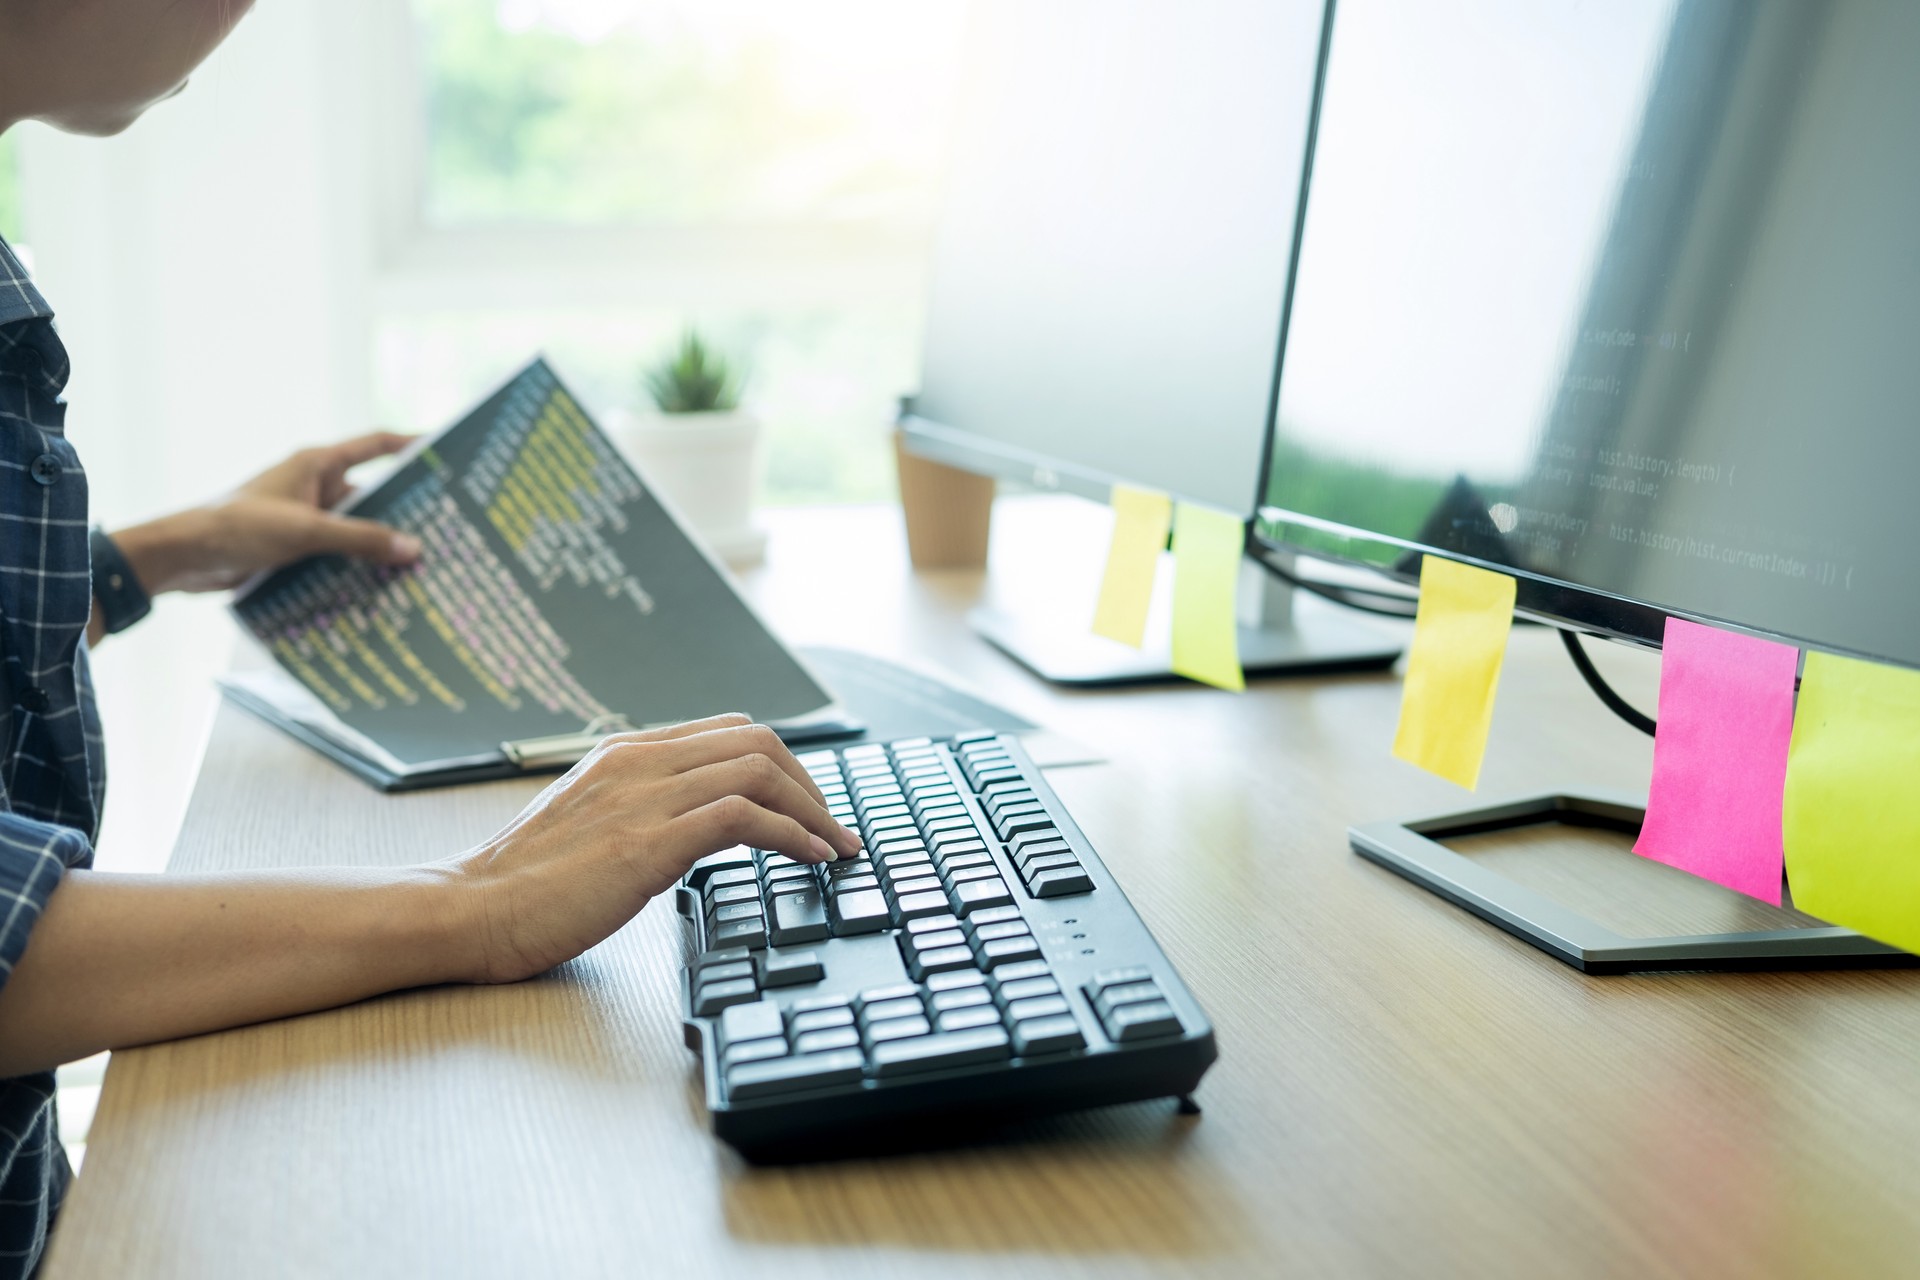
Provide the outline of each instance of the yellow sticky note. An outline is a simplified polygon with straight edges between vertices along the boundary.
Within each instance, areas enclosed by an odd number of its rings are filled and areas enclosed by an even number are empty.
[[[1783,808],[1783,829],[1788,883],[1795,908],[1904,949],[1920,953],[1920,787],[1920,673],[1821,653],[1806,655],[1790,745]]]
[[[1245,547],[1245,525],[1239,517],[1183,503],[1175,509],[1173,524],[1175,572],[1173,606],[1172,669],[1176,674],[1232,691],[1245,690],[1244,676],[1238,656],[1236,598],[1240,561]]]
[[[1477,786],[1516,597],[1516,583],[1511,577],[1431,555],[1423,557],[1415,631],[1410,649],[1399,722],[1392,754],[1471,790]]]
[[[1166,544],[1173,506],[1165,494],[1115,484],[1109,497],[1115,521],[1093,625],[1094,633],[1138,649],[1142,647],[1159,555]]]

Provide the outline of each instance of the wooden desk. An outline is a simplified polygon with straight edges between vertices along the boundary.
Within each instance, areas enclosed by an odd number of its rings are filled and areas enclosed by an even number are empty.
[[[1347,852],[1348,822],[1447,808],[1460,794],[1388,757],[1400,685],[1386,675],[1265,681],[1243,698],[1187,686],[1082,694],[1046,688],[970,635],[957,619],[981,595],[1060,594],[1058,583],[1088,579],[1104,520],[1094,509],[1032,500],[1002,513],[990,587],[974,574],[908,575],[891,514],[878,510],[788,514],[775,522],[772,561],[749,585],[792,639],[849,643],[946,666],[1017,709],[1110,753],[1110,764],[1055,771],[1053,781],[1214,1019],[1222,1051],[1191,1120],[1159,1102],[1056,1120],[1014,1145],[812,1168],[753,1170],[710,1138],[677,1017],[678,919],[661,901],[603,946],[549,977],[508,988],[416,990],[337,1011],[114,1055],[80,1181],[52,1248],[51,1276],[814,1276],[1457,1275],[1726,1276],[1911,1274],[1920,1251],[1920,974],[1885,972],[1587,978]],[[243,714],[221,711],[172,865],[179,869],[344,862],[379,865],[439,855],[480,839],[522,806],[534,782],[384,798]],[[1590,697],[1547,632],[1515,632],[1483,794],[1577,783],[1643,789],[1651,747]],[[1618,852],[1516,846],[1489,855],[1522,869],[1605,864],[1609,911],[1725,913],[1724,894]],[[1621,652],[1606,659],[1641,705],[1652,706],[1653,661]],[[878,600],[845,586],[850,568],[872,574]]]

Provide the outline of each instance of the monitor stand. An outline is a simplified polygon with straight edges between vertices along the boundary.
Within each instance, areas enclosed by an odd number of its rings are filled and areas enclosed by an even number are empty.
[[[1920,958],[1837,926],[1656,937],[1630,937],[1618,933],[1446,847],[1441,841],[1552,822],[1636,834],[1645,812],[1631,797],[1553,794],[1403,823],[1388,822],[1350,828],[1349,837],[1354,852],[1403,876],[1588,974],[1615,974],[1646,971],[1888,967],[1920,965]]]
[[[1240,662],[1248,675],[1386,669],[1398,659],[1404,642],[1336,605],[1295,590],[1253,561],[1243,557],[1238,592]],[[1169,632],[1165,625],[1149,626],[1150,642],[1141,651],[1092,633],[1089,621],[983,607],[971,611],[968,620],[975,631],[1043,678],[1065,685],[1112,685],[1177,679],[1172,671]]]

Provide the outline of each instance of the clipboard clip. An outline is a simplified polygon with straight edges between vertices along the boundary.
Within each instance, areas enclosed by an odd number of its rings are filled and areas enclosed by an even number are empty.
[[[618,714],[598,716],[577,732],[504,741],[500,745],[501,754],[510,763],[523,771],[570,765],[577,762],[609,735],[633,731],[634,727],[626,717]]]

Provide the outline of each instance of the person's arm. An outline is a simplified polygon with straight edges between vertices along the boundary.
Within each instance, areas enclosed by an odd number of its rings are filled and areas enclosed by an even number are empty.
[[[861,842],[828,814],[817,787],[770,730],[729,715],[664,730],[611,737],[481,847],[445,861],[396,870],[348,869],[164,876],[69,872],[50,897],[0,998],[0,1079],[45,1069],[102,1050],[168,1039],[339,1005],[404,987],[446,982],[511,982],[546,971],[604,939],[675,882],[698,857],[743,843],[812,864],[857,853]]]
[[[301,450],[224,497],[200,507],[114,531],[111,537],[147,595],[154,597],[173,591],[215,591],[237,586],[254,573],[313,554],[333,553],[385,564],[410,564],[421,550],[416,538],[372,521],[335,514],[330,510],[350,492],[345,474],[356,465],[403,450],[413,437],[378,431],[330,446]],[[89,645],[97,645],[107,634],[97,602],[87,630]]]

